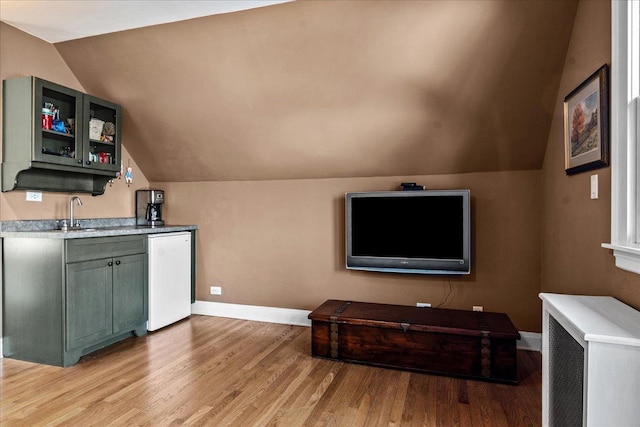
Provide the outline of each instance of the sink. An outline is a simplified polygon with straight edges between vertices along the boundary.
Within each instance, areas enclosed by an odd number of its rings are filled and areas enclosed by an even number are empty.
[[[81,226],[79,221],[75,227],[70,227],[68,220],[64,219],[65,220],[60,220],[56,221],[58,226],[52,231],[61,231],[66,233],[69,232],[93,231],[98,230],[94,227],[90,227],[84,228],[86,227]]]
[[[67,233],[72,232],[82,232],[97,231],[97,228],[70,228],[66,229],[56,228],[48,231],[59,232],[63,232]]]

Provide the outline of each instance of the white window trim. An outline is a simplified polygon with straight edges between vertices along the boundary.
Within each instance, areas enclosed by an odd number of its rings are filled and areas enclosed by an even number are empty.
[[[611,243],[602,244],[604,248],[613,249],[617,267],[640,274],[640,186],[638,182],[640,175],[640,153],[638,147],[638,137],[640,133],[639,103],[638,99],[640,80],[640,73],[638,47],[640,26],[638,22],[639,2],[633,1],[612,1],[612,56],[611,79],[611,126],[612,182],[611,205],[612,209],[611,222]]]

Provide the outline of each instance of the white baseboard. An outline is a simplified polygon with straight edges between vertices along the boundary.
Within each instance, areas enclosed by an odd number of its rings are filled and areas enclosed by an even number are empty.
[[[265,322],[272,323],[287,324],[311,327],[311,321],[307,318],[311,311],[305,310],[260,306],[213,302],[201,301],[197,301],[191,305],[191,310],[192,314],[204,315]],[[517,344],[518,349],[537,351],[541,351],[541,334],[530,332],[520,332],[521,338]]]
[[[523,350],[528,350],[541,352],[542,344],[542,337],[541,333],[528,332],[520,331],[521,339],[517,344],[517,348]]]
[[[197,301],[191,305],[191,310],[192,314],[204,315],[265,322],[272,323],[287,324],[301,326],[311,326],[311,322],[308,318],[308,314],[312,311],[304,310],[283,308],[236,304],[201,301]]]

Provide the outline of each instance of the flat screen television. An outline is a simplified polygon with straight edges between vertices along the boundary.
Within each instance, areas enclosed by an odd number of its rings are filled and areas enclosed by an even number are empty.
[[[417,191],[366,192],[346,193],[346,268],[351,269],[386,272],[429,274],[469,274],[471,270],[471,223],[470,190],[421,190]]]

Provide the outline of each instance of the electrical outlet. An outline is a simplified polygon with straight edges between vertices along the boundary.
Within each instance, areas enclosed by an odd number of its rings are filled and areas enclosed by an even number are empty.
[[[473,306],[473,311],[476,312],[483,312],[483,306]]]
[[[42,192],[27,191],[26,194],[26,199],[27,201],[38,202],[42,202]]]
[[[213,295],[222,295],[222,288],[220,287],[215,286],[211,286],[210,289],[210,294]]]
[[[431,307],[431,303],[423,303],[419,302],[415,304],[417,305],[415,306],[420,307]]]

